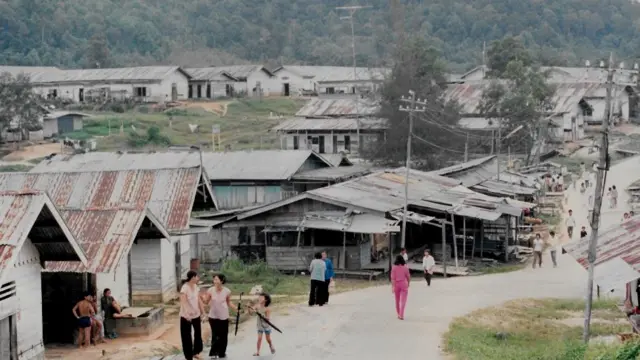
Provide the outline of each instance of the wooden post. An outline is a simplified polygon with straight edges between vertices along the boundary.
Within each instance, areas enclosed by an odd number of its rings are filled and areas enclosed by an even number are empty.
[[[475,255],[475,239],[477,235],[478,231],[477,230],[479,229],[475,228],[475,227],[477,223],[477,220],[474,219],[473,221],[474,225],[473,231],[473,235],[472,250],[471,259],[473,259]]]
[[[467,236],[466,225],[466,217],[463,217],[463,261],[466,260],[466,240]]]
[[[480,230],[481,240],[481,244],[480,254],[481,260],[483,256],[483,252],[484,234],[484,226],[483,221],[480,221],[480,226],[481,226]]]
[[[442,237],[443,255],[443,275],[445,279],[447,277],[446,256],[446,218],[445,216],[445,220],[442,221],[441,226]]]
[[[455,227],[455,215],[451,213],[451,220],[452,232],[453,240],[454,254],[454,258],[456,270],[458,270],[458,262],[457,243]]]
[[[346,231],[343,231],[343,254],[344,258],[343,269],[343,275],[346,279],[347,260],[346,245]]]
[[[298,228],[297,240],[296,249],[296,262],[300,260],[299,256],[300,244],[300,240],[302,228],[303,222],[304,224],[304,218],[299,225]],[[295,268],[294,276],[297,275],[298,270],[296,269]]]

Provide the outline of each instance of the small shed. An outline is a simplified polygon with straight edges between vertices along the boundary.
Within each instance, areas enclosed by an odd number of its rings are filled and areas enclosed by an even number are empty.
[[[0,359],[14,359],[27,360],[44,358],[42,293],[41,271],[46,261],[67,261],[87,265],[87,260],[84,253],[47,195],[43,192],[31,191],[12,192],[2,191],[0,195],[0,221],[2,229],[0,233]],[[56,309],[62,311],[70,313],[70,309]]]
[[[90,115],[78,112],[62,111],[52,111],[44,116],[43,121],[43,127],[44,137],[48,138],[63,134],[81,130],[83,129],[83,119],[92,115]]]

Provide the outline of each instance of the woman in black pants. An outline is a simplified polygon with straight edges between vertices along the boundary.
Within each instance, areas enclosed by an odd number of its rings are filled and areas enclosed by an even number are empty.
[[[192,270],[187,273],[187,280],[183,285],[180,292],[180,329],[183,352],[186,360],[199,359],[203,348],[203,343],[201,333],[201,317],[204,312],[204,307],[199,295],[199,289],[197,284],[199,280],[199,275]],[[193,327],[193,339],[191,335]]]
[[[229,308],[234,309],[237,313],[237,307],[231,303],[231,292],[227,287],[223,286],[226,282],[224,275],[218,274],[213,277],[213,281],[214,285],[207,291],[206,300],[210,307],[208,316],[211,329],[212,343],[209,357],[226,358],[226,352],[228,340],[229,324]]]

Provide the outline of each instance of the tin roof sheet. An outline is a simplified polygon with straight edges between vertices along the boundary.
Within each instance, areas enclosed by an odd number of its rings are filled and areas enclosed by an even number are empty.
[[[320,82],[347,82],[355,80],[364,82],[369,81],[381,82],[385,80],[387,76],[391,74],[391,69],[387,68],[376,68],[356,67],[354,76],[354,67],[326,66],[311,66],[285,65],[273,71],[276,73],[284,69],[302,77],[311,78],[315,81]]]
[[[346,166],[322,168],[300,172],[292,177],[293,180],[308,181],[335,181],[369,174],[373,171],[370,166],[354,165],[352,166]]]
[[[253,65],[242,65],[222,66],[202,68],[190,68],[186,69],[187,73],[194,74],[196,80],[202,80],[199,76],[205,76],[207,74],[226,73],[237,79],[242,81],[246,80],[249,76],[255,72],[259,71],[263,71],[273,77],[273,73],[262,65]]]
[[[122,258],[127,256],[146,213],[145,209],[136,209],[128,210],[118,209],[116,210],[63,210],[62,215],[72,232],[78,239],[89,261],[86,266],[81,263],[73,262],[47,262],[45,271],[66,272],[111,273],[117,266]]]
[[[326,160],[311,150],[260,150],[256,151],[242,151],[207,153],[203,153],[203,165],[211,181],[236,180],[287,180],[300,170],[307,161],[314,161],[328,167],[332,166]]]
[[[177,71],[183,73],[187,78],[191,78],[184,70],[177,66],[143,66],[141,67],[109,68],[95,69],[78,69],[54,71],[43,73],[36,78],[30,81],[35,84],[58,83],[104,82],[123,81],[161,81]]]
[[[631,281],[639,277],[637,272],[640,272],[640,217],[634,217],[620,224],[616,224],[604,230],[599,234],[596,252],[595,272],[600,280],[600,282],[596,281],[599,285],[609,288],[626,280]],[[578,263],[586,269],[588,268],[588,241],[575,240],[562,246]],[[632,268],[632,279],[620,279],[621,274],[628,273]],[[627,265],[627,269],[614,266],[616,263],[620,263],[620,259]]]
[[[78,258],[77,264],[87,263],[87,258],[59,213],[44,192],[32,191],[1,191],[0,196],[0,280],[19,254],[22,245],[30,234],[38,218],[46,208],[62,231],[66,241],[65,245],[40,243],[34,244],[39,251],[46,253],[53,249],[56,254],[65,254],[70,253],[75,254]]]
[[[166,152],[128,153],[116,152],[91,152],[83,154],[76,154],[72,155],[64,154],[58,154],[48,159],[43,160],[30,171],[30,173],[73,172],[106,171],[139,170],[175,169],[184,168],[192,168],[200,166],[199,151],[178,151],[172,152],[168,151]]]
[[[200,168],[190,168],[186,169],[138,170],[43,173],[0,173],[0,191],[29,189],[46,191],[58,209],[65,210],[117,209],[126,208],[142,210],[147,207],[169,231],[187,229],[192,206],[200,176]]]
[[[208,81],[239,81],[239,79],[235,77],[230,73],[223,68],[217,67],[208,67],[204,68],[186,68],[185,71],[191,76],[193,80]]]
[[[29,76],[31,82],[37,82],[41,79],[52,76],[51,74],[58,73],[62,71],[61,69],[54,67],[40,67],[18,66],[0,66],[0,74],[5,73],[11,74],[14,78],[19,75],[22,74]]]
[[[346,98],[316,98],[307,102],[296,114],[297,117],[319,118],[330,117],[345,117],[368,116],[376,116],[380,111],[380,104],[374,101],[362,99]]]
[[[341,153],[334,154],[328,153],[330,154],[323,154],[319,156],[321,156],[328,161],[331,165],[336,167],[339,166],[348,166],[353,165],[353,162],[349,159],[348,159],[346,155]]]
[[[388,124],[385,119],[369,118],[364,118],[358,119],[352,118],[333,118],[319,119],[297,118],[293,118],[283,122],[271,129],[273,131],[279,132],[300,131],[314,131],[331,130],[354,131],[358,130],[358,120],[359,120],[360,130],[369,130],[380,131],[388,128]]]

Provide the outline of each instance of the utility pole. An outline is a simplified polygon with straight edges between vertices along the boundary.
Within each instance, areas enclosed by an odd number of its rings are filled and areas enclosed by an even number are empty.
[[[415,112],[425,112],[426,101],[417,99],[414,91],[409,89],[409,97],[401,97],[401,101],[409,104],[409,107],[400,105],[399,110],[405,112],[409,112],[409,128],[407,142],[406,167],[405,184],[405,194],[401,236],[401,248],[405,247],[406,233],[406,226],[408,202],[410,170],[411,150],[411,142],[413,126],[413,117]]]
[[[357,85],[357,65],[356,61],[355,38],[354,23],[353,18],[354,14],[359,10],[364,9],[371,8],[371,6],[344,6],[342,7],[336,7],[335,10],[346,10],[349,14],[348,16],[344,16],[339,19],[344,20],[349,20],[351,29],[352,51],[354,91],[354,94],[356,98],[355,103],[356,121],[357,129],[358,151],[359,155],[361,152],[360,125],[360,119],[358,109],[359,98],[358,94]]]
[[[591,220],[591,237],[589,241],[588,256],[588,268],[587,299],[585,309],[585,317],[583,335],[583,342],[588,343],[590,335],[590,326],[592,310],[594,277],[594,269],[595,265],[598,234],[602,203],[602,195],[605,184],[606,173],[609,167],[608,154],[608,130],[611,113],[611,107],[614,70],[613,65],[613,54],[611,54],[609,59],[606,89],[606,96],[605,113],[602,122],[601,133],[600,155],[596,182],[595,197],[593,212]]]
[[[501,136],[501,126],[502,122],[501,119],[498,119],[498,128],[497,132],[496,149],[497,169],[497,179],[499,182],[500,178],[500,160],[501,144],[502,140]]]

